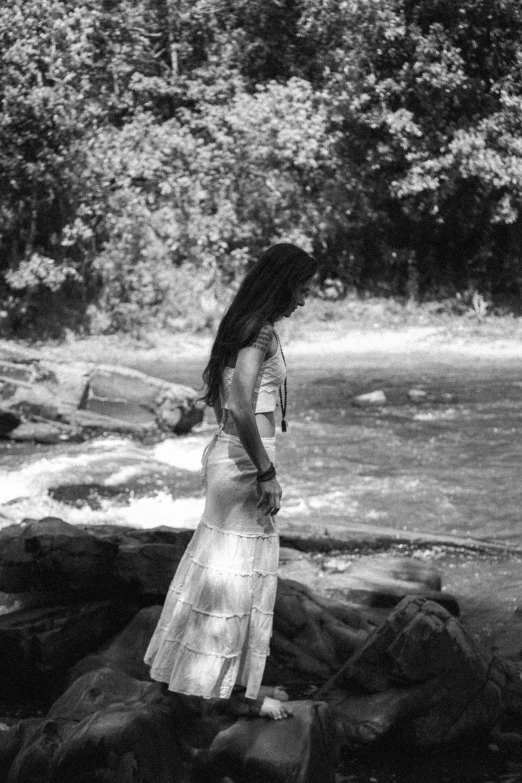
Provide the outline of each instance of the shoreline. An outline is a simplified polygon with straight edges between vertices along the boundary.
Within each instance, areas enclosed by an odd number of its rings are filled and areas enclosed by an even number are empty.
[[[455,318],[451,324],[430,325],[372,326],[340,321],[329,325],[315,319],[292,329],[292,324],[282,324],[279,331],[289,357],[295,357],[298,361],[307,356],[350,356],[356,359],[367,357],[373,360],[382,355],[391,357],[405,355],[420,362],[425,361],[429,363],[459,359],[471,361],[478,359],[493,362],[515,360],[522,360],[522,327],[513,329],[512,318],[504,330],[500,323],[471,324]],[[154,362],[204,361],[209,354],[213,338],[210,333],[172,332],[165,330],[155,330],[138,339],[126,334],[100,335],[81,337],[69,334],[63,341],[46,341],[31,343],[25,340],[0,339],[0,350],[17,352],[29,358],[43,355],[51,361],[78,361],[135,366],[141,362]]]

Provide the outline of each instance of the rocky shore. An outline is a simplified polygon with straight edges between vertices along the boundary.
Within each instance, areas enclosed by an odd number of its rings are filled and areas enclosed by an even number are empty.
[[[203,419],[204,407],[198,400],[198,393],[190,387],[165,381],[132,369],[91,362],[65,362],[51,361],[29,350],[0,347],[0,436],[14,441],[48,444],[71,441],[81,441],[97,435],[111,433],[123,434],[142,439],[184,434]]]
[[[478,748],[494,742],[515,760],[522,750],[522,664],[504,659],[475,641],[460,620],[458,600],[444,590],[438,569],[415,558],[389,559],[373,569],[373,585],[357,580],[357,564],[347,576],[344,601],[333,600],[285,575],[297,552],[287,536],[282,553],[271,650],[266,669],[265,686],[284,685],[290,693],[295,718],[278,722],[231,715],[224,703],[175,699],[150,680],[142,660],[172,574],[193,532],[189,530],[72,526],[59,519],[49,518],[6,527],[0,534],[0,662],[5,675],[0,682],[0,773],[8,783],[76,783],[109,779],[121,783],[199,781],[327,783],[334,780],[339,754],[368,750],[387,740],[407,749],[437,749],[467,742]]]
[[[340,783],[338,759],[367,757],[385,747],[422,757],[463,747],[471,757],[491,747],[513,773],[506,783],[522,775],[522,667],[516,609],[506,613],[510,642],[495,650],[495,638],[479,635],[458,587],[449,593],[444,574],[428,560],[408,554],[408,543],[471,552],[481,543],[470,538],[406,531],[330,522],[322,535],[314,521],[285,520],[274,625],[264,687],[283,685],[291,696],[294,718],[278,722],[233,715],[225,703],[175,698],[150,680],[142,659],[172,576],[193,530],[168,528],[138,529],[109,524],[81,525],[33,513],[30,518],[0,531],[0,780],[9,783],[261,783]],[[152,442],[190,431],[205,415],[193,389],[139,372],[97,362],[50,360],[24,349],[4,347],[0,351],[0,436],[15,442],[54,444],[116,433]],[[357,411],[387,405],[383,390],[375,396],[360,395],[351,399]],[[408,385],[408,399],[416,403],[425,399],[421,386]],[[75,494],[79,488],[67,482],[49,493]],[[330,562],[329,590],[320,587],[327,581],[317,564]],[[483,542],[486,549],[503,557],[504,544]]]

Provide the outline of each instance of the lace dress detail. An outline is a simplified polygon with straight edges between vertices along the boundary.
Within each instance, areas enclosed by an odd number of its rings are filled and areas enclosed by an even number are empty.
[[[246,686],[246,697],[257,698],[269,649],[277,580],[279,541],[272,516],[262,516],[257,508],[257,471],[237,437],[225,434],[219,429],[204,454],[204,478],[206,482],[206,503],[202,518],[180,562],[169,589],[161,616],[146,653],[145,662],[150,665],[152,679],[168,683],[169,690],[209,698],[214,697],[229,698],[235,683]],[[271,460],[275,461],[275,438],[264,438],[263,442]]]

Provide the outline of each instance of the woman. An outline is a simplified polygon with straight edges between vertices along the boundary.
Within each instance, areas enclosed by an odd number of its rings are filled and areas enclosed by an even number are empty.
[[[274,324],[304,304],[317,266],[314,259],[295,245],[281,242],[268,249],[245,277],[219,327],[203,377],[206,383],[205,401],[214,407],[219,426],[202,459],[206,499],[203,516],[172,580],[162,613],[145,656],[152,678],[166,684],[171,692],[237,701],[237,691],[242,690],[241,702],[251,713],[278,720],[292,713],[282,702],[289,697],[280,689],[260,689],[271,633],[276,590],[279,542],[274,520],[281,503],[281,490],[275,472],[275,411],[279,397],[286,430],[286,365]]]

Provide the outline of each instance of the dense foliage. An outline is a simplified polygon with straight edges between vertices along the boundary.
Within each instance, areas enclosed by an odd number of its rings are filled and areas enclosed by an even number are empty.
[[[0,299],[4,331],[43,330],[57,324],[102,331],[137,328],[153,320],[198,327],[208,322],[248,263],[263,248],[280,238],[297,242],[318,256],[323,280],[333,278],[345,289],[380,291],[415,298],[477,291],[487,299],[517,301],[522,286],[522,11],[518,0],[257,0],[5,0],[0,7]]]

